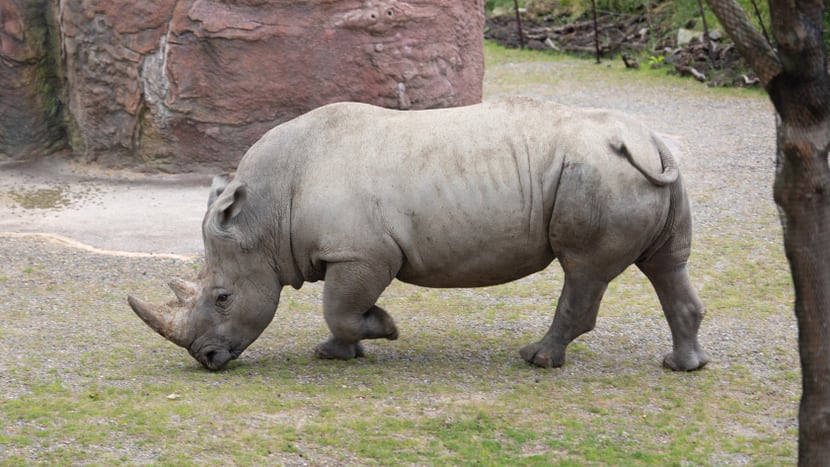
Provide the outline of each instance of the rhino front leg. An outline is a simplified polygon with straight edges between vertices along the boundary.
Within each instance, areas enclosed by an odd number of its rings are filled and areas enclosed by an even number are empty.
[[[388,275],[377,271],[388,271],[388,268],[372,268],[359,262],[329,264],[326,271],[323,300],[324,316],[332,336],[317,346],[315,353],[320,358],[347,360],[356,357],[363,357],[363,351],[360,341],[364,339],[386,338],[392,340],[397,339],[398,331],[392,318],[386,311],[375,305],[376,300],[392,280]]]
[[[546,368],[563,366],[565,360],[565,352],[568,345],[573,339],[593,329],[595,325],[600,303],[608,284],[607,282],[595,279],[587,275],[566,272],[564,286],[555,313],[553,322],[549,330],[541,340],[522,348],[520,354],[524,360],[535,365]]]
[[[685,261],[668,268],[651,265],[638,264],[638,266],[649,279],[657,292],[663,310],[670,327],[673,341],[673,351],[665,356],[663,362],[664,366],[676,371],[690,371],[700,369],[708,363],[709,359],[698,343],[698,330],[705,312],[704,307],[691,283]]]

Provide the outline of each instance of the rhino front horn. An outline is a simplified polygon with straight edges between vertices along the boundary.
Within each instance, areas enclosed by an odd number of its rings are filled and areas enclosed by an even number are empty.
[[[132,296],[128,296],[128,302],[135,313],[149,326],[158,333],[173,343],[182,347],[188,348],[192,340],[187,329],[187,318],[189,311],[186,307],[177,307],[173,308],[165,306],[159,306],[145,302]]]

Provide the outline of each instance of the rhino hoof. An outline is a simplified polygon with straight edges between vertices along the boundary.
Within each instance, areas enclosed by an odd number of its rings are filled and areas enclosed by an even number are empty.
[[[536,366],[544,368],[559,367],[564,364],[565,357],[564,352],[555,352],[546,348],[541,342],[538,342],[524,347],[520,351],[521,357],[526,361]]]
[[[386,336],[387,340],[397,340],[399,336],[399,334],[397,328],[392,327],[394,328],[390,330]]]
[[[385,338],[391,340],[396,340],[399,336],[397,328],[392,317],[383,309],[377,306],[374,306],[364,314],[363,339]]]
[[[322,359],[330,359],[349,360],[356,357],[364,357],[365,353],[362,344],[358,343],[350,344],[344,343],[332,337],[318,345],[315,349],[315,356]]]
[[[695,371],[703,368],[709,361],[708,356],[702,352],[693,352],[680,358],[679,358],[673,353],[666,354],[663,360],[663,366],[674,371]]]

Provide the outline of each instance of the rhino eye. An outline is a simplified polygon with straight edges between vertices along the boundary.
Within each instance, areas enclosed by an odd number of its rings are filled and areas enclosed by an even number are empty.
[[[216,292],[215,299],[215,305],[220,312],[224,312],[229,305],[231,301],[231,294],[226,291],[221,290]]]

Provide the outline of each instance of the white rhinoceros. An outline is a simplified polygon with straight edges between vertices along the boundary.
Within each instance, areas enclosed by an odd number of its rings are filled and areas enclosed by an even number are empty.
[[[197,285],[178,280],[171,283],[179,302],[160,307],[129,297],[131,307],[148,325],[169,340],[185,348],[204,366],[215,371],[236,357],[254,341],[273,319],[282,287],[324,280],[323,313],[332,335],[315,349],[319,357],[345,359],[363,355],[360,340],[399,336],[393,320],[375,301],[394,278],[425,287],[477,287],[505,283],[539,271],[558,258],[564,271],[564,285],[550,329],[542,339],[521,349],[523,359],[541,367],[562,366],[568,343],[594,327],[599,305],[608,283],[633,263],[648,277],[655,288],[671,330],[674,350],[663,359],[666,366],[676,370],[698,370],[708,361],[696,338],[704,309],[688,278],[687,265],[691,241],[690,208],[675,159],[663,143],[641,124],[615,112],[577,109],[521,97],[465,107],[438,110],[394,111],[357,103],[326,105],[268,131],[245,155],[232,182],[215,185],[203,224],[205,263]]]

